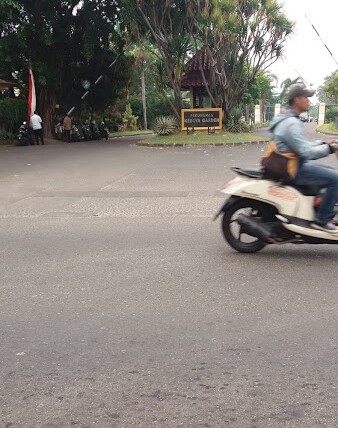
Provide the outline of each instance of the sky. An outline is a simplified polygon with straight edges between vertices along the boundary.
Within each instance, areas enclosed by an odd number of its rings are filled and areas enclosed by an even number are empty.
[[[294,33],[285,44],[284,53],[284,58],[279,60],[267,70],[278,77],[278,87],[287,78],[294,79],[300,75],[308,85],[313,85],[314,90],[323,84],[325,77],[333,73],[338,67],[335,61],[338,63],[338,0],[277,0],[283,6],[285,15],[296,24]],[[334,60],[325,47],[323,42],[327,45],[334,58]],[[312,23],[320,35],[320,39],[311,25]]]

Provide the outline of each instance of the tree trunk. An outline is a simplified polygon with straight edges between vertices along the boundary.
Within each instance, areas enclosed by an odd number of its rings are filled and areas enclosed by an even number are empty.
[[[245,104],[245,119],[246,123],[248,123],[249,125],[250,121],[250,108],[248,104]]]
[[[261,123],[265,123],[266,122],[265,105],[264,99],[261,98],[259,101],[260,109],[260,119]]]
[[[141,88],[142,96],[143,114],[143,126],[146,131],[148,127],[147,122],[147,112],[146,97],[145,78],[145,70],[143,64],[141,67]]]
[[[48,138],[53,137],[53,128],[55,116],[56,95],[49,92],[47,88],[41,88],[39,96],[38,111],[43,121],[43,128],[44,136]]]

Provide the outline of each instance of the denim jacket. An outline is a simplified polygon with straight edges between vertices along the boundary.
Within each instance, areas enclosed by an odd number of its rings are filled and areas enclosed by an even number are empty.
[[[286,113],[275,116],[270,125],[269,129],[275,142],[276,142],[277,146],[280,151],[290,151],[296,153],[302,161],[317,159],[328,156],[331,152],[329,146],[325,144],[314,146],[306,139],[303,125],[296,113],[291,110]]]

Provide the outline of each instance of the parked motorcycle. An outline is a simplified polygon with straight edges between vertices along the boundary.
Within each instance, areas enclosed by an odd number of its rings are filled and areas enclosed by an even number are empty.
[[[89,141],[92,140],[92,134],[89,125],[90,124],[86,122],[82,127],[82,131],[84,138],[85,141]]]
[[[101,140],[101,136],[99,131],[96,125],[95,121],[91,121],[89,126],[90,128],[92,140]]]
[[[23,122],[22,125],[20,125],[17,136],[19,146],[25,146],[32,145],[34,144],[27,122]]]
[[[80,142],[81,137],[80,134],[79,130],[75,124],[73,124],[71,128],[71,141],[74,142]]]
[[[216,215],[215,219],[223,213],[222,228],[224,237],[228,244],[237,251],[243,253],[255,253],[271,243],[279,245],[288,243],[299,244],[338,244],[338,233],[333,233],[317,230],[311,227],[315,217],[315,213],[321,203],[323,196],[318,187],[309,186],[283,185],[277,182],[263,178],[263,170],[253,169],[244,169],[236,167],[232,169],[238,176],[228,182],[222,192],[229,197]],[[336,213],[332,223],[338,225],[338,206],[336,206]]]
[[[103,123],[105,122],[102,122],[99,127],[99,133],[101,137],[101,138],[105,138],[107,141],[109,137],[109,132],[108,127]]]

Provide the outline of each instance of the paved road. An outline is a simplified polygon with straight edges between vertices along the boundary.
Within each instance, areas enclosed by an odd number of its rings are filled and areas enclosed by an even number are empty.
[[[331,139],[336,139],[337,135],[324,134],[315,132],[317,127],[318,127],[317,123],[311,122],[313,123],[304,123],[304,128],[305,126],[306,133],[310,140],[323,140],[325,141]],[[255,130],[255,134],[256,133],[260,135],[269,136],[269,132],[268,132],[267,128],[263,128]]]
[[[229,427],[236,428],[337,428],[337,249],[333,246],[292,246],[270,247],[255,255],[239,255],[223,243],[219,223],[211,223],[211,217],[223,201],[219,190],[231,174],[229,166],[254,166],[264,147],[256,143],[239,147],[149,149],[135,146],[132,139],[115,141],[41,146],[0,148],[1,297],[0,302],[1,343],[0,352],[0,428],[114,427],[119,428],[203,428]]]

